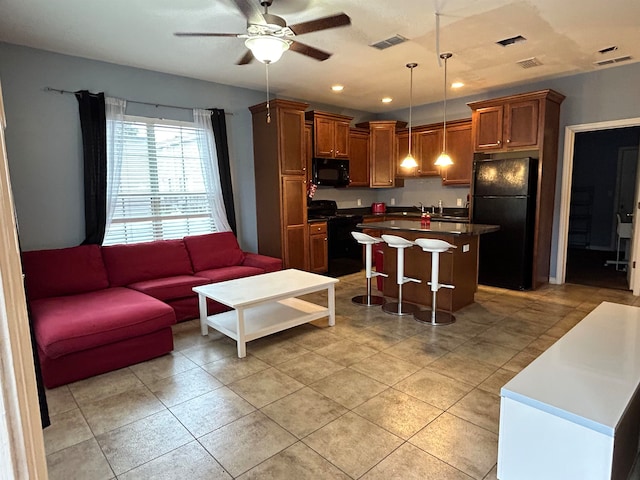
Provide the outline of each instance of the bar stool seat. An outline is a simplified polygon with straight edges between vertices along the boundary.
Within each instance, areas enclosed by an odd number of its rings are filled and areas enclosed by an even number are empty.
[[[392,235],[384,234],[381,239],[386,242],[389,247],[397,249],[397,275],[396,282],[398,286],[398,302],[390,302],[383,305],[382,310],[388,313],[401,316],[414,314],[420,310],[417,305],[409,303],[403,303],[402,296],[402,289],[404,284],[410,282],[421,283],[420,279],[411,278],[404,275],[404,249],[415,246],[414,242],[398,236]]]
[[[381,238],[375,237],[359,232],[353,231],[351,234],[357,242],[365,247],[365,263],[367,287],[367,291],[366,295],[357,295],[352,298],[352,302],[364,306],[372,306],[383,305],[385,301],[384,297],[376,295],[371,295],[371,279],[378,276],[387,277],[389,276],[387,274],[373,270],[372,267],[373,263],[372,256],[373,245],[384,242]]]
[[[450,312],[438,311],[436,298],[439,288],[448,288],[452,289],[456,286],[439,283],[439,255],[457,247],[443,240],[420,238],[415,240],[415,244],[422,248],[423,251],[431,253],[432,257],[431,268],[431,281],[426,283],[431,286],[432,298],[432,305],[430,310],[424,310],[414,313],[414,318],[419,321],[429,323],[434,326],[447,325],[455,322],[455,318]]]

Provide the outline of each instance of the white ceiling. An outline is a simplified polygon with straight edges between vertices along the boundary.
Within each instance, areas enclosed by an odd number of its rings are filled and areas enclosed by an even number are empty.
[[[295,39],[334,54],[330,59],[320,62],[290,51],[269,68],[271,90],[276,95],[374,112],[404,108],[409,104],[409,71],[404,65],[411,61],[419,64],[414,73],[414,105],[440,101],[443,94],[443,69],[439,68],[436,47],[435,11],[441,13],[440,50],[454,53],[448,65],[449,80],[465,82],[465,87],[448,93],[449,97],[466,96],[492,89],[623,65],[640,60],[640,1],[636,0],[418,0],[274,0],[270,13],[283,16],[290,25],[341,12],[352,17],[350,26],[301,35]],[[247,22],[231,0],[0,0],[0,40],[56,52],[258,90],[265,91],[265,66],[257,62],[242,66],[234,64],[245,52],[243,40],[235,38],[178,38],[172,34],[179,31],[244,32]],[[384,50],[377,50],[369,45],[397,34],[407,37],[410,41]],[[633,60],[598,68],[593,62],[630,54]],[[528,41],[507,47],[498,46],[495,41],[521,34]],[[543,65],[524,69],[515,62],[535,56]],[[335,83],[343,84],[345,88],[341,94],[331,93],[329,86]],[[602,55],[597,50],[614,45],[619,49]],[[382,96],[394,97],[390,105],[381,105]]]

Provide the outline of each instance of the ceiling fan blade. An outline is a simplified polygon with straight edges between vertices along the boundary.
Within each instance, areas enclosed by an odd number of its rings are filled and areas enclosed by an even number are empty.
[[[196,32],[177,32],[173,35],[180,37],[237,37],[244,34],[226,33],[208,33],[204,32],[200,33]]]
[[[321,61],[327,60],[332,54],[307,45],[296,41],[288,40],[292,42],[289,48],[293,51],[297,52],[315,59]]]
[[[264,19],[257,0],[232,0],[233,2],[246,18],[249,24],[259,24],[263,25],[266,23]]]
[[[244,65],[249,64],[252,60],[253,62],[254,57],[251,51],[247,50],[245,54],[236,64],[239,65]]]
[[[349,25],[351,24],[350,17],[343,13],[317,19],[288,26],[297,35],[299,35],[316,31]]]

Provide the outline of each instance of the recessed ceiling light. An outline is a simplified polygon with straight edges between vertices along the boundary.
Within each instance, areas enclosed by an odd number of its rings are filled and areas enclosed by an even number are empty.
[[[393,99],[390,97],[385,97],[381,99],[382,103],[391,103]]]
[[[456,89],[460,88],[464,86],[464,83],[462,82],[454,82],[451,84],[451,88]]]
[[[339,92],[343,91],[344,87],[343,85],[334,85],[330,88],[335,92]]]

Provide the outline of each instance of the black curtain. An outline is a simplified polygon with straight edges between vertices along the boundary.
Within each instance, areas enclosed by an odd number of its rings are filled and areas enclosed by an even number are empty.
[[[236,229],[236,222],[231,175],[228,145],[226,124],[225,113],[223,109],[211,109],[211,119],[216,147],[222,194],[228,222],[234,234],[237,234]]]
[[[82,133],[84,165],[84,197],[85,219],[85,239],[83,244],[102,244],[106,228],[107,161],[106,142],[106,122],[104,93],[94,94],[82,89],[82,91],[74,92],[79,104],[79,110]]]

